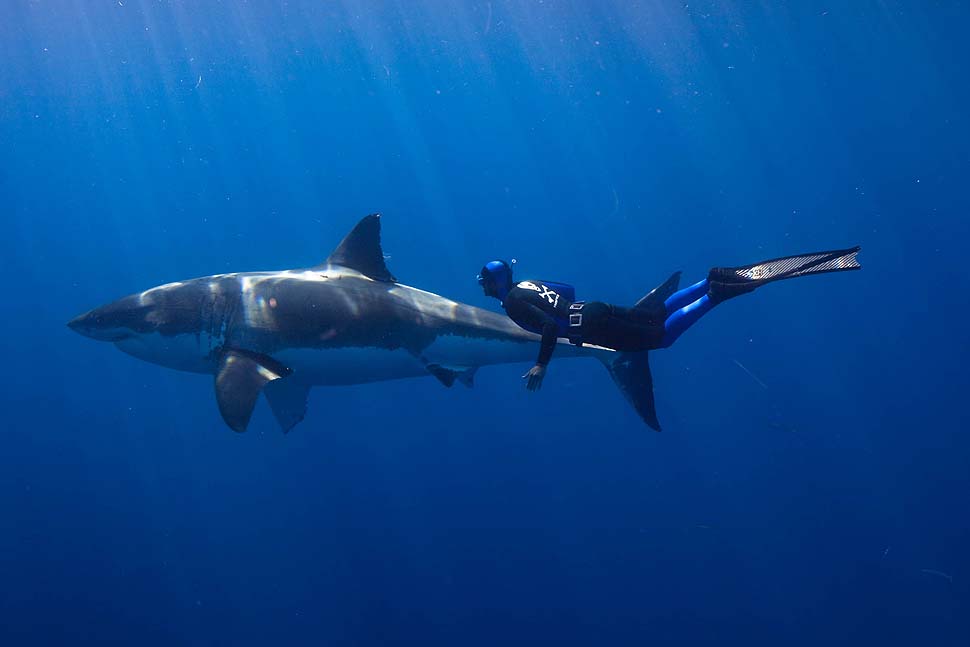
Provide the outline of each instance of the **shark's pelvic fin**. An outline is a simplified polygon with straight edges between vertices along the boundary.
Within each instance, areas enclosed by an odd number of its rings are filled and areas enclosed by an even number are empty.
[[[467,388],[472,388],[474,385],[474,378],[478,367],[469,367],[458,371],[457,380]]]
[[[243,350],[228,350],[223,353],[215,379],[215,393],[220,412],[227,425],[235,431],[242,432],[246,430],[260,391],[270,382],[289,375],[291,371],[268,356]]]
[[[427,363],[425,368],[445,386],[450,388],[454,384],[456,380],[468,388],[471,388],[474,384],[474,376],[478,367],[466,367],[459,369],[448,368],[436,363]]]
[[[389,282],[396,282],[396,278],[392,275],[386,266],[380,240],[380,214],[371,214],[362,219],[329,256],[324,265],[339,265],[353,269],[375,280]]]
[[[273,380],[266,384],[263,391],[274,415],[283,432],[286,433],[304,419],[307,409],[307,401],[310,389],[310,385],[300,381],[296,381],[296,375],[283,379]]]

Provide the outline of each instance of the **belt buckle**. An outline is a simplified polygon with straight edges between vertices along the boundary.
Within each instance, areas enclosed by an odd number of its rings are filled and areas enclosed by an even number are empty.
[[[582,301],[573,302],[569,307],[569,311],[578,311],[573,313],[569,314],[569,327],[581,327],[583,318],[581,311],[586,303]]]

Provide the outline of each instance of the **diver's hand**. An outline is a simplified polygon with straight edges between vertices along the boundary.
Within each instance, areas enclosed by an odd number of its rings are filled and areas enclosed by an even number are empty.
[[[528,380],[526,387],[530,391],[537,391],[541,386],[542,382],[547,370],[545,366],[539,365],[538,364],[533,367],[524,375],[522,377]]]

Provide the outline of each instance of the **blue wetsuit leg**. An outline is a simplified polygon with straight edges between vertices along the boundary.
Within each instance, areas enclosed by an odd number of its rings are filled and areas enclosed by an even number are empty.
[[[673,294],[664,302],[668,315],[665,321],[665,333],[662,340],[662,347],[666,348],[672,345],[679,337],[686,330],[716,305],[708,295],[708,281],[705,279]]]
[[[667,313],[672,313],[698,300],[708,292],[709,285],[707,279],[705,279],[676,292],[666,299],[664,303]]]

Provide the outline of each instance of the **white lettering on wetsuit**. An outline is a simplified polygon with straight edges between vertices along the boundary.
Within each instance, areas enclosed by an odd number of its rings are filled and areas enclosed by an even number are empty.
[[[558,304],[560,296],[558,293],[544,285],[540,284],[538,285],[529,281],[524,281],[517,284],[517,287],[538,292],[540,297],[544,299],[555,308]]]

